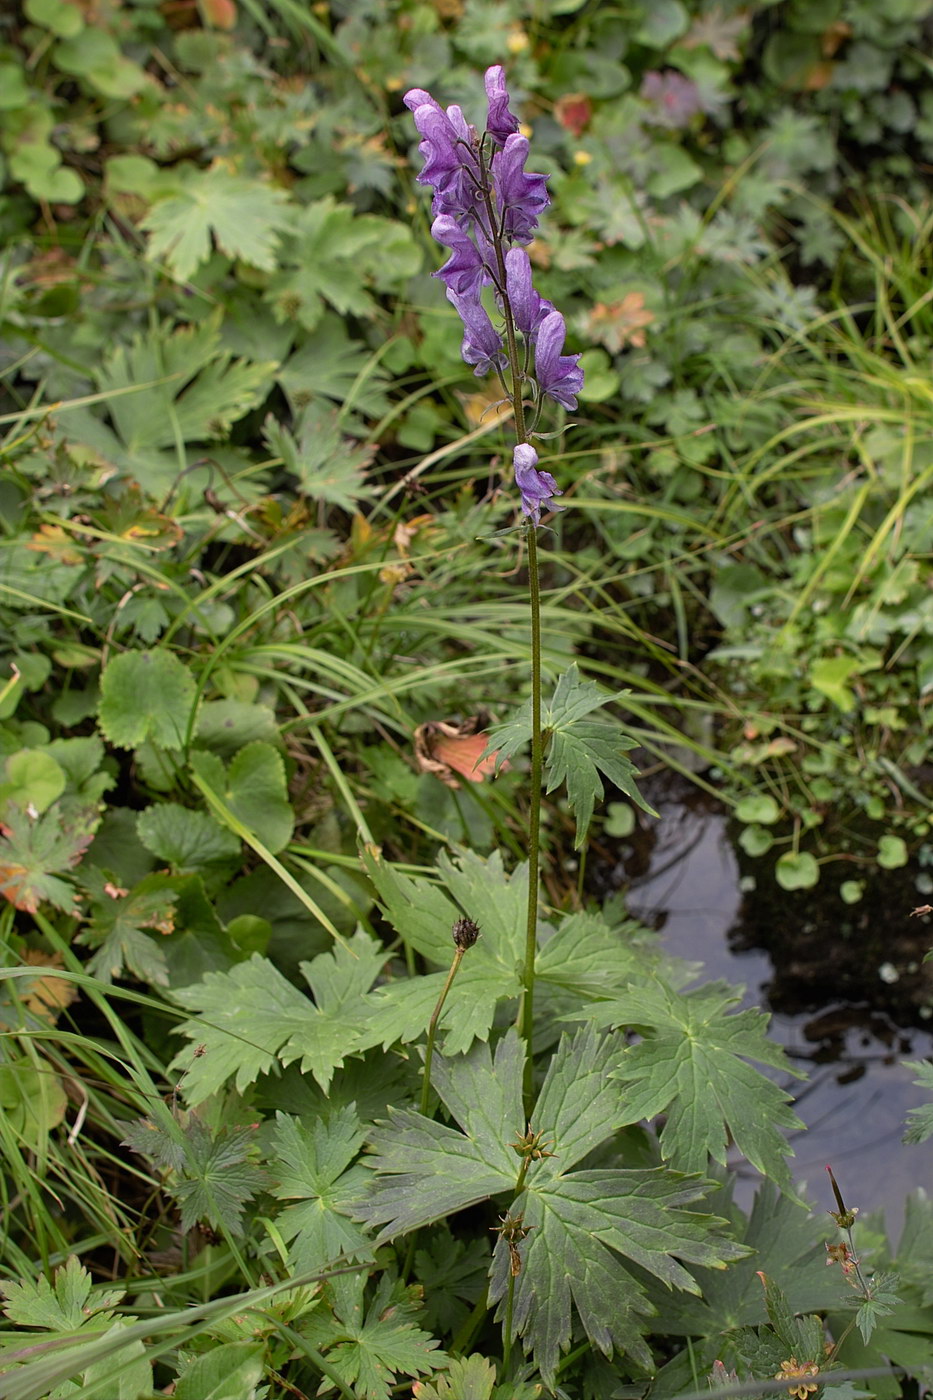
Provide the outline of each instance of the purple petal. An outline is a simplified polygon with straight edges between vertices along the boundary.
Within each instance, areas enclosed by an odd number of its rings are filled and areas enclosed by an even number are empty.
[[[488,100],[488,112],[486,130],[493,139],[501,145],[505,143],[508,136],[518,131],[519,125],[518,119],[509,109],[509,96],[506,86],[504,69],[497,65],[487,69],[484,80],[486,93]]]
[[[438,111],[443,111],[439,103],[425,90],[413,88],[404,95],[403,102],[413,113],[421,106],[426,105],[434,107]]]
[[[429,184],[440,190],[456,178],[462,163],[461,150],[457,144],[457,135],[446,114],[434,103],[424,103],[414,110],[415,126],[423,138],[418,148],[424,160],[423,170],[416,177],[419,183]]]
[[[448,300],[454,305],[463,322],[465,329],[461,350],[465,362],[475,366],[474,373],[481,376],[495,366],[504,369],[507,363],[501,336],[496,331],[485,309],[479,301],[459,295],[448,287],[447,294]]]
[[[533,287],[531,265],[527,252],[522,248],[513,248],[505,256],[506,276],[506,291],[516,328],[526,335],[531,336],[536,332],[546,316],[554,310],[552,303],[541,297]]]
[[[537,226],[539,215],[550,202],[546,187],[546,175],[525,172],[524,165],[529,149],[528,139],[516,132],[508,137],[503,147],[492,156],[491,172],[500,211],[503,215],[503,227],[505,235],[511,242],[526,243],[530,241]]]
[[[513,451],[513,463],[515,478],[521,497],[521,506],[523,513],[531,519],[535,526],[539,524],[541,510],[551,508],[553,496],[562,495],[553,476],[547,472],[536,470],[538,456],[534,448],[526,443],[516,445]]]
[[[468,296],[476,300],[484,283],[491,280],[484,266],[483,259],[474,240],[455,219],[447,215],[441,215],[432,222],[431,233],[435,240],[452,250],[452,255],[440,270],[432,274],[442,279],[448,288],[461,296]]]
[[[558,311],[552,311],[545,318],[539,328],[535,351],[535,376],[541,392],[549,396],[569,410],[574,410],[577,406],[576,396],[583,387],[583,371],[579,367],[579,355],[565,356],[561,354],[565,338],[566,330],[563,316]]]

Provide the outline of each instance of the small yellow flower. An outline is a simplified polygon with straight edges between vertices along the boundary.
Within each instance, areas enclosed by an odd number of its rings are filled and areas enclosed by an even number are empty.
[[[819,1375],[819,1366],[814,1362],[810,1362],[803,1365],[798,1364],[796,1357],[792,1356],[790,1359],[781,1363],[781,1371],[775,1375],[775,1380],[796,1380],[798,1384],[788,1386],[788,1393],[800,1400],[804,1400],[818,1389],[818,1384],[807,1379]]]

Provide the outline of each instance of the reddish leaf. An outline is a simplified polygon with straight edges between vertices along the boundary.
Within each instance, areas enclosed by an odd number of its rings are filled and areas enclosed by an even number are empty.
[[[496,754],[482,758],[487,738],[483,728],[488,721],[488,715],[476,715],[458,723],[447,721],[432,721],[418,727],[415,732],[414,741],[416,763],[421,771],[434,773],[444,784],[454,789],[460,786],[455,773],[473,783],[481,783],[495,768]]]
[[[10,807],[6,822],[0,829],[0,893],[17,908],[34,914],[41,903],[48,902],[68,912],[73,912],[76,897],[70,885],[58,876],[76,867],[90,843],[99,820],[97,807],[66,808],[56,803],[48,812],[34,820],[14,806]]]

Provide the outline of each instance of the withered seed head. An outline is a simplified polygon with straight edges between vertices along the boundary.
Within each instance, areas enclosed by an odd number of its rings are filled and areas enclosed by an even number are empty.
[[[472,920],[466,917],[462,917],[455,922],[452,929],[452,937],[456,947],[465,950],[471,948],[476,942],[480,935],[480,929]]]

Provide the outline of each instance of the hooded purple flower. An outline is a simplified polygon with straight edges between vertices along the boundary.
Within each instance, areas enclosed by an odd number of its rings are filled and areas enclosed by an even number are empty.
[[[540,510],[552,508],[551,498],[562,494],[551,474],[536,470],[538,456],[534,448],[525,442],[515,446],[513,453],[513,463],[516,483],[521,495],[521,507],[524,514],[530,518],[535,526],[540,524]]]
[[[577,395],[583,387],[583,372],[579,365],[579,354],[566,356],[562,354],[566,331],[564,317],[557,311],[551,311],[540,324],[535,349],[535,376],[541,392],[549,396],[568,410],[575,410],[577,406]]]
[[[453,218],[448,215],[441,215],[432,222],[431,231],[433,239],[452,250],[452,255],[441,269],[432,274],[444,281],[447,287],[458,295],[477,300],[483,285],[491,281],[475,239]]]
[[[416,178],[418,182],[432,186],[434,192],[433,211],[435,215],[445,214],[464,220],[472,219],[475,194],[480,177],[479,165],[475,153],[476,132],[465,121],[459,108],[453,105],[445,111],[430,95],[418,89],[412,89],[403,99],[413,112],[415,126],[422,138],[418,149],[424,160],[423,168]]]
[[[545,175],[524,170],[530,146],[511,110],[503,67],[495,65],[486,70],[487,119],[482,133],[467,123],[459,106],[444,108],[426,91],[414,88],[403,97],[421,138],[419,147],[424,163],[417,180],[434,189],[432,236],[451,252],[437,274],[463,323],[462,356],[479,376],[494,368],[515,400],[517,415],[523,381],[530,381],[528,358],[533,349],[537,392],[532,433],[544,395],[573,410],[583,382],[578,355],[564,355],[565,324],[562,316],[534,288],[530,261],[522,245],[530,243],[549,198]],[[551,475],[534,470],[538,455],[526,442],[516,450],[515,468],[525,514],[538,523],[541,506],[559,493]],[[501,310],[511,309],[511,321],[522,342],[515,363],[510,365],[502,334],[481,302],[483,287],[492,283]]]
[[[505,237],[510,241],[525,244],[530,242],[537,227],[539,215],[550,202],[546,187],[547,176],[540,174],[528,173],[523,169],[530,148],[527,138],[517,133],[508,137],[502,149],[494,154],[491,163],[491,172]]]
[[[486,93],[488,100],[488,112],[486,129],[490,136],[500,145],[504,144],[508,136],[519,130],[519,119],[509,110],[509,96],[506,85],[504,69],[497,65],[487,69],[484,80]]]
[[[502,338],[494,328],[489,316],[479,300],[459,295],[448,287],[447,297],[457,310],[465,327],[461,350],[462,356],[466,363],[474,365],[474,374],[483,375],[495,366],[504,371],[507,364],[507,357],[504,351]]]
[[[513,248],[505,255],[506,279],[506,291],[516,328],[527,336],[533,337],[546,316],[554,310],[553,304],[540,296],[533,286],[531,265],[527,252],[522,248]]]

